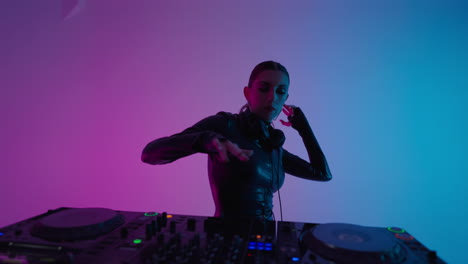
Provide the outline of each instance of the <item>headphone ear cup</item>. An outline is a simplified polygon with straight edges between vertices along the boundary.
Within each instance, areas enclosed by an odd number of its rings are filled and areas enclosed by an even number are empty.
[[[249,111],[247,111],[240,114],[240,123],[243,130],[246,131],[248,137],[254,139],[258,139],[261,146],[266,149],[270,151],[275,148],[281,147],[285,141],[285,136],[283,132],[279,129],[275,129],[270,126],[267,128],[262,126],[262,121],[257,118],[254,114]],[[266,133],[265,129],[269,130],[270,137],[266,137]]]
[[[271,149],[278,148],[282,146],[284,144],[285,140],[285,136],[283,132],[281,130],[277,129],[271,129],[270,132],[270,138],[269,138]]]
[[[262,136],[259,140],[262,147],[269,151],[273,150],[273,149],[281,147],[284,144],[285,140],[285,136],[283,132],[281,130],[277,129],[270,128],[270,137],[268,137]]]

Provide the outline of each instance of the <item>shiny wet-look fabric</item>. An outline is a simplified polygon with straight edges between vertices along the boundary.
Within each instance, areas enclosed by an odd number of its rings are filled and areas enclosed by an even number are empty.
[[[178,134],[154,140],[147,145],[143,151],[142,160],[150,164],[163,164],[171,162],[185,156],[199,152],[208,154],[208,170],[210,185],[216,209],[215,216],[222,217],[251,217],[272,220],[273,195],[284,183],[285,173],[312,180],[327,181],[330,176],[324,157],[308,123],[301,110],[296,108],[294,117],[290,118],[295,129],[299,131],[312,163],[315,156],[324,159],[312,164],[290,153],[282,148],[285,139],[282,131],[273,128],[248,110],[239,114],[234,114],[222,112],[204,119]],[[223,162],[219,161],[217,152],[210,143],[215,136],[221,141],[229,140],[236,144],[242,149],[253,150],[253,154],[248,161],[240,161],[235,157],[229,156],[230,162]]]

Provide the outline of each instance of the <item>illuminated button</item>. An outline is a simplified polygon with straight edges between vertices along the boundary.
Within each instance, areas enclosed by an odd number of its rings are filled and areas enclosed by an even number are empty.
[[[254,242],[249,242],[250,247],[251,246],[254,246],[258,243]]]
[[[272,243],[265,243],[265,246],[268,247],[272,247]]]
[[[167,218],[172,218],[174,216],[172,215],[167,215]]]
[[[257,246],[264,246],[264,243],[260,242],[256,243],[259,245]]]
[[[398,233],[394,235],[396,236],[396,237],[402,240],[408,241],[413,240],[414,240],[414,237],[406,233],[402,234],[403,233]]]
[[[295,262],[299,261],[300,259],[297,257],[292,257],[291,260]]]
[[[264,247],[260,246],[257,248],[260,250],[264,250]]]
[[[261,235],[257,235],[256,237],[257,239],[261,239],[263,237]]]
[[[268,251],[272,251],[272,248],[270,247],[266,247],[265,250]]]
[[[143,241],[140,239],[136,239],[132,241],[134,242],[132,243],[137,244],[139,244]]]
[[[406,231],[402,228],[394,227],[388,227],[387,230],[391,231],[389,232],[398,233],[403,233]]]
[[[0,236],[3,236],[5,234],[1,232],[0,231]]]
[[[160,213],[154,212],[148,212],[143,214],[146,216],[156,216]]]
[[[254,246],[249,246],[250,251],[251,250],[255,250],[257,248]]]

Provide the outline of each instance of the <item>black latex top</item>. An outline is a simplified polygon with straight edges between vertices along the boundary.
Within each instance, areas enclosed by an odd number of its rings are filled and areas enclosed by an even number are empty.
[[[272,220],[273,195],[283,184],[286,173],[299,177],[312,180],[325,181],[332,179],[322,152],[305,117],[300,109],[296,107],[295,114],[295,119],[290,120],[302,138],[309,155],[310,163],[283,149],[284,136],[281,130],[274,129],[269,125],[248,111],[237,114],[222,112],[204,119],[178,134],[154,140],[147,145],[143,151],[142,160],[150,164],[164,164],[198,152],[208,154],[208,172],[211,189],[216,208],[215,216],[226,217],[251,217]],[[230,162],[220,162],[217,158],[217,153],[210,144],[214,136],[222,140],[229,140],[236,144],[243,149],[253,150],[253,154],[248,161],[241,161],[234,157],[230,157]]]

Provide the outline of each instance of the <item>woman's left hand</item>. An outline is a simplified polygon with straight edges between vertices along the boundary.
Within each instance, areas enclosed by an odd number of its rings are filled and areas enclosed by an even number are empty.
[[[281,123],[286,126],[290,126],[296,130],[298,131],[302,131],[308,127],[309,127],[309,125],[307,119],[302,111],[299,107],[291,105],[284,105],[283,108],[283,112],[287,115],[288,121],[280,120]]]
[[[288,121],[285,121],[280,119],[281,124],[285,125],[286,126],[290,127],[292,124],[289,120],[291,119],[289,118],[294,116],[294,110],[295,106],[285,104],[284,106],[283,104],[283,110],[282,108],[283,113],[287,116],[288,120]]]

